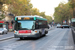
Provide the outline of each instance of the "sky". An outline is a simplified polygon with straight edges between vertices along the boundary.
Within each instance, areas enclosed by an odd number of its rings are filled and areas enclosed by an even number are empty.
[[[45,12],[46,15],[50,15],[51,16],[54,12],[54,8],[58,6],[60,2],[64,2],[67,3],[69,1],[67,0],[31,0],[32,5],[33,3],[33,8],[35,8],[39,9],[40,12]]]

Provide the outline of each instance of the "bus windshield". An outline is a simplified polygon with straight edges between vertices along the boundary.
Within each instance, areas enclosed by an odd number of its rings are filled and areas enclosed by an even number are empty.
[[[18,25],[17,23],[18,27],[18,30],[28,30],[35,29],[35,22],[33,21],[18,21]]]

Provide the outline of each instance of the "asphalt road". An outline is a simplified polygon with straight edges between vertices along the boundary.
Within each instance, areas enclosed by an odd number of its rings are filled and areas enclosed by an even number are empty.
[[[5,34],[1,35],[0,33],[0,41],[4,39],[7,39],[11,37],[14,37],[14,32],[8,32],[8,34]]]
[[[73,49],[74,47],[73,40],[71,32],[71,30],[67,28],[66,29],[56,28],[48,32],[48,34],[46,36],[42,37],[40,39],[28,38],[24,39],[26,40],[21,40],[18,38],[13,38],[8,40],[0,41],[0,50],[75,50]]]

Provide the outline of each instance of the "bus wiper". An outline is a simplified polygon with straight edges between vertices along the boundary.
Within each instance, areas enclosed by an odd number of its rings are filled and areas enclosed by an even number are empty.
[[[31,30],[27,28],[22,28],[18,27],[18,29],[27,30]]]
[[[25,28],[23,29],[30,30],[26,28]]]

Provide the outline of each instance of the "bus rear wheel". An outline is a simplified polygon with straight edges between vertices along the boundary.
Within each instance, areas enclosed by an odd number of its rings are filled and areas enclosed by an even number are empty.
[[[49,33],[47,32],[49,31],[45,31],[45,34]]]
[[[45,34],[42,36],[46,36],[46,35],[48,32],[49,31],[45,31]]]
[[[45,36],[46,36],[46,34],[42,35]]]

